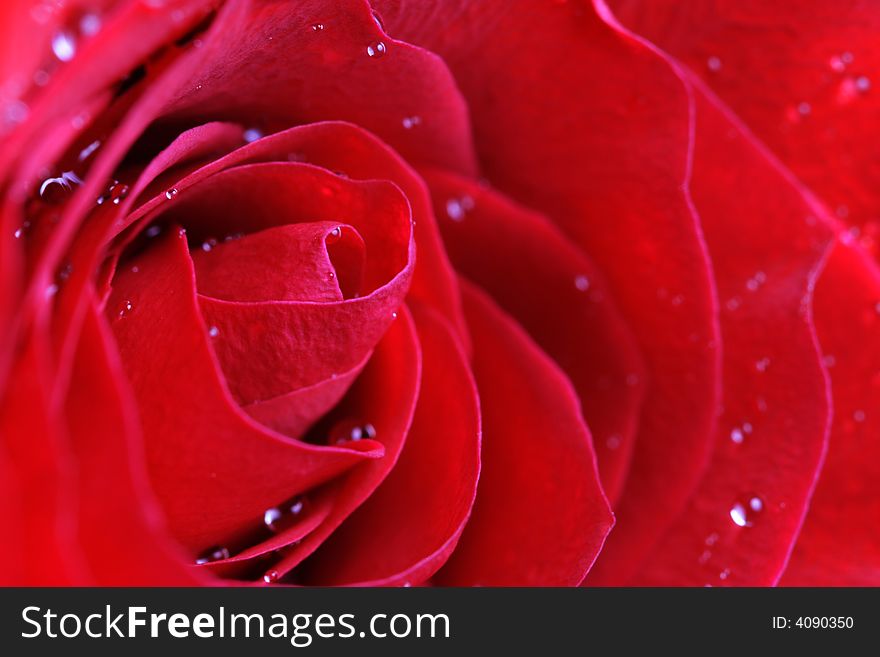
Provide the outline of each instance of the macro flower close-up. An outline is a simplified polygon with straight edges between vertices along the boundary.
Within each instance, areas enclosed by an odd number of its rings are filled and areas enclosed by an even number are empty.
[[[296,0],[5,0],[0,7],[0,574],[3,586],[879,586],[880,566],[880,166],[875,150],[880,124],[880,3],[846,0]]]

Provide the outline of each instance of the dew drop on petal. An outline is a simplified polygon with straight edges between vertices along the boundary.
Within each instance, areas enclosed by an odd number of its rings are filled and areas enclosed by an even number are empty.
[[[376,429],[371,423],[363,423],[349,420],[340,422],[330,431],[328,443],[335,446],[344,445],[351,442],[356,442],[365,438],[372,439],[376,437]]]
[[[67,62],[71,60],[76,53],[76,43],[74,35],[65,30],[59,30],[53,37],[51,43],[52,50],[57,59],[63,62]]]
[[[69,180],[62,176],[58,177],[53,177],[45,179],[41,184],[39,190],[39,196],[45,202],[52,204],[56,204],[61,202],[66,199],[72,190],[72,187]]]
[[[722,67],[722,63],[720,59],[716,56],[710,56],[707,60],[707,66],[710,71],[714,72],[718,72]]]
[[[99,15],[92,13],[86,13],[81,18],[79,22],[79,27],[81,34],[88,37],[93,36],[99,32],[102,26],[102,22]]]
[[[448,217],[454,221],[462,221],[469,210],[470,211],[474,206],[474,200],[469,196],[465,196],[460,198],[451,198],[446,201],[446,212]]]
[[[101,145],[101,141],[95,140],[81,150],[78,156],[78,160],[81,162],[87,160]]]
[[[273,569],[267,571],[263,576],[263,581],[268,584],[277,582],[280,576],[279,571]]]
[[[579,291],[588,291],[590,284],[588,277],[584,275],[577,275],[574,280],[575,286]]]
[[[866,418],[866,414],[864,410],[858,409],[853,412],[853,421],[860,423],[864,422]]]
[[[244,131],[243,138],[246,143],[251,143],[263,137],[264,133],[260,130],[256,128],[251,128]]]
[[[118,318],[124,318],[133,308],[133,303],[129,300],[125,300],[121,305],[118,314]]]
[[[208,331],[208,335],[213,338],[218,336],[220,331],[219,331],[218,327],[214,326],[210,326]]]
[[[763,373],[767,370],[770,364],[770,358],[764,357],[755,362],[755,366],[756,370]]]
[[[414,116],[410,116],[402,118],[402,124],[405,129],[411,129],[421,123],[421,118],[415,114]]]
[[[367,46],[367,55],[372,58],[380,58],[386,54],[387,49],[385,44],[381,41],[375,41]]]
[[[291,527],[299,521],[307,507],[307,501],[304,495],[298,495],[277,506],[269,508],[264,512],[263,523],[266,528],[273,533],[278,533]]]
[[[196,559],[195,563],[198,565],[215,562],[229,558],[230,554],[229,550],[227,548],[219,546],[214,546],[206,550]]]
[[[751,527],[754,523],[756,516],[764,510],[764,501],[759,497],[755,496],[751,496],[744,501],[737,501],[730,509],[729,514],[732,521],[739,527]]]
[[[323,31],[325,27],[323,23],[316,23],[312,24],[311,28],[314,32],[318,32]]]
[[[736,427],[731,430],[730,437],[731,441],[737,444],[741,444],[744,440],[744,436],[743,431],[738,427]]]
[[[165,192],[165,195],[166,199],[170,200],[174,198],[174,197],[178,195],[179,191],[176,187],[172,187]]]

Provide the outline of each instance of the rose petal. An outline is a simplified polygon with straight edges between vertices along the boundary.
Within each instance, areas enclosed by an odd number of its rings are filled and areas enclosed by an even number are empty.
[[[606,282],[591,262],[542,216],[522,208],[491,189],[449,174],[430,172],[425,175],[432,191],[437,216],[447,215],[441,225],[445,242],[457,269],[492,295],[493,300],[516,319],[539,345],[566,372],[576,390],[593,438],[603,487],[613,504],[623,486],[632,453],[644,383],[644,372],[634,339],[614,306]]]
[[[359,465],[331,487],[326,487],[315,494],[318,502],[329,498],[333,508],[324,522],[284,555],[274,568],[282,577],[295,568],[321,545],[377,488],[394,469],[409,433],[419,395],[422,370],[422,356],[415,325],[409,312],[404,308],[383,338],[369,364],[334,413],[335,418],[349,418],[374,424],[377,439],[384,448],[384,457],[371,462]],[[302,584],[323,584],[321,580],[311,579],[307,567],[302,576]]]
[[[880,586],[880,550],[876,522],[880,514],[880,497],[877,484],[880,479],[880,344],[880,275],[870,257],[855,247],[837,244],[816,287],[814,311],[819,336],[831,378],[835,412],[829,449],[805,522],[781,582],[790,586]]]
[[[332,222],[312,222],[305,224],[290,224],[257,232],[242,238],[219,243],[205,242],[201,251],[196,250],[193,255],[199,294],[229,301],[255,302],[272,300],[325,302],[342,301],[343,295],[340,286],[343,280],[356,291],[352,296],[358,296],[363,270],[364,242],[352,227]],[[344,252],[343,261],[352,263],[341,272],[331,259],[331,241],[334,252]],[[334,230],[339,235],[338,242],[334,236]]]
[[[831,238],[830,227],[814,218],[823,211],[805,197],[786,175],[714,101],[697,90],[694,173],[691,187],[711,255],[723,311],[720,320],[724,345],[724,412],[719,419],[713,458],[691,502],[645,562],[634,583],[657,585],[735,585],[766,586],[776,584],[798,534],[825,454],[832,405],[810,311],[813,286]]]
[[[14,540],[0,541],[1,580],[6,585],[84,585],[93,582],[76,539],[76,505],[73,470],[60,417],[50,404],[51,383],[47,336],[44,328],[32,332],[19,353],[10,377],[14,384],[7,387],[0,408],[0,433],[3,437],[2,450],[3,468],[13,475],[4,481],[4,493],[10,493],[1,509],[5,530]]]
[[[880,107],[876,86],[880,81],[880,55],[875,46],[875,36],[880,26],[880,7],[876,3],[832,0],[807,0],[796,5],[755,1],[723,0],[711,4],[681,3],[674,0],[618,0],[613,3],[621,20],[676,56],[717,93],[797,176],[845,221],[861,228],[862,242],[876,255],[880,230],[880,178],[874,146],[878,136],[875,118]]]
[[[483,172],[495,188],[552,219],[593,259],[607,279],[614,298],[637,339],[647,370],[648,384],[630,476],[617,511],[618,523],[594,570],[593,584],[625,580],[686,501],[710,454],[719,390],[717,305],[706,250],[685,188],[689,173],[690,120],[687,90],[664,57],[603,21],[608,17],[581,3],[539,3],[523,0],[473,3],[417,1],[376,3],[392,33],[437,52],[450,68],[468,104]],[[565,120],[547,120],[560,115],[560,108],[571,108]],[[675,307],[673,300],[686,293],[687,302]]]
[[[108,329],[103,324],[93,308],[86,317],[75,358],[72,381],[64,404],[74,460],[77,466],[77,538],[98,585],[191,586],[210,582],[186,566],[179,548],[170,544],[160,511],[149,490],[138,433],[136,410],[119,383],[123,376],[120,365],[114,358]]]
[[[210,117],[247,123],[257,117],[269,128],[329,119],[349,120],[381,135],[409,161],[434,164],[470,174],[476,170],[466,107],[443,61],[424,50],[393,39],[378,27],[367,3],[357,0],[341,0],[330,4],[323,0],[305,0],[293,6],[284,0],[272,0],[248,7],[248,12],[235,27],[224,30],[222,49],[217,48],[192,82],[189,92],[178,97],[168,121]],[[406,130],[402,120],[415,114],[421,118],[419,130]]]
[[[232,540],[260,523],[264,509],[324,482],[364,459],[381,457],[382,446],[367,439],[349,448],[313,446],[286,438],[254,423],[233,402],[222,380],[197,303],[192,266],[185,239],[169,234],[147,249],[138,260],[138,273],[124,270],[118,276],[107,308],[125,369],[137,399],[144,431],[148,467],[152,485],[166,514],[171,531],[187,548],[198,549]]]
[[[579,584],[595,559],[614,521],[599,482],[589,432],[582,418],[577,397],[567,378],[510,317],[498,308],[483,292],[469,284],[463,284],[465,308],[474,344],[474,371],[480,392],[483,432],[481,476],[474,510],[456,550],[433,581],[442,585],[508,585],[555,586]]]
[[[429,578],[442,565],[454,548],[472,508],[476,491],[480,460],[480,418],[477,391],[466,360],[447,323],[436,312],[417,306],[413,310],[423,355],[423,375],[415,417],[397,464],[377,490],[335,531],[306,564],[308,580],[325,585],[357,582],[361,585],[385,585],[418,584]]]
[[[372,135],[357,126],[338,122],[324,122],[289,129],[260,139],[208,164],[184,177],[177,183],[152,190],[156,197],[139,208],[126,219],[126,224],[136,223],[165,202],[165,191],[172,185],[179,191],[220,171],[237,166],[256,163],[298,161],[307,162],[344,175],[354,180],[387,180],[398,186],[410,204],[416,241],[419,246],[419,265],[415,272],[410,294],[437,309],[454,323],[466,345],[467,337],[454,273],[443,248],[431,206],[429,194],[422,180],[398,155]]]

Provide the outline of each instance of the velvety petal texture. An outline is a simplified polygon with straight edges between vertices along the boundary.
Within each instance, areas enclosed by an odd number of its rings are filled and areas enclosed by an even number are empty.
[[[599,482],[589,432],[583,421],[575,393],[565,376],[516,323],[476,287],[463,285],[466,314],[474,343],[474,373],[480,390],[483,428],[482,471],[473,514],[451,559],[434,580],[439,584],[461,586],[562,586],[579,585],[595,559],[614,521]]]
[[[0,7],[0,523],[0,585],[529,586],[877,585],[880,581],[878,437],[880,433],[880,300],[878,174],[874,153],[877,6],[852,0],[674,2],[670,0],[73,0],[61,2],[8,1]]]

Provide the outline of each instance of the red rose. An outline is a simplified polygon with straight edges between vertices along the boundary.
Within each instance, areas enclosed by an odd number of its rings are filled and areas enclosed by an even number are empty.
[[[879,584],[880,549],[871,520],[877,516],[880,283],[874,253],[878,188],[863,133],[875,104],[867,26],[880,19],[874,8],[810,0],[811,12],[736,1],[716,3],[711,14],[673,2],[397,0],[152,0],[57,2],[9,2],[0,77],[2,213],[0,232],[0,519],[8,538],[0,548],[3,584],[130,584],[621,585]]]

